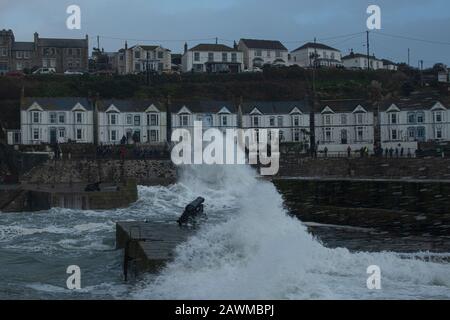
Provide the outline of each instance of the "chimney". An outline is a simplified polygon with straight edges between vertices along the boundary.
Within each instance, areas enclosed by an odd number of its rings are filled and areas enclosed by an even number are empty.
[[[184,47],[184,52],[185,54],[188,50],[188,46],[187,42],[185,42]]]
[[[125,50],[128,50],[128,45],[126,40],[125,43]]]
[[[238,46],[235,40],[233,46],[233,47],[236,51],[238,48]]]

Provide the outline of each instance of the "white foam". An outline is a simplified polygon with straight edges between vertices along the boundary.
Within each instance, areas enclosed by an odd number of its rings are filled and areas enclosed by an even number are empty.
[[[206,203],[215,209],[232,205],[237,208],[238,214],[228,217],[225,222],[203,230],[196,236],[178,248],[175,260],[155,279],[149,280],[146,286],[135,293],[135,298],[190,299],[330,299],[391,298],[450,297],[450,265],[401,258],[394,253],[351,253],[345,249],[329,249],[324,247],[309,234],[302,223],[286,214],[281,196],[272,184],[256,178],[254,172],[247,167],[235,166],[193,166],[186,171],[183,182],[186,187],[185,194],[177,194],[178,199],[205,194]],[[366,288],[367,268],[371,265],[379,265],[382,271],[382,291],[371,291]]]

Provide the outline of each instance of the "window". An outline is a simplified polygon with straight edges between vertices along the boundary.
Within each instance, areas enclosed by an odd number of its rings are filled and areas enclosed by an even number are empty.
[[[276,126],[275,125],[275,117],[271,116],[269,120],[269,125],[272,127]]]
[[[156,114],[149,114],[148,113],[147,118],[148,125],[153,126],[158,126],[158,115]]]
[[[23,52],[21,51],[17,51],[16,53],[16,57],[17,59],[21,59],[23,56]]]
[[[65,113],[59,113],[58,116],[58,122],[62,124],[65,123]]]
[[[150,130],[149,138],[150,142],[158,142],[159,138],[158,140],[158,131],[156,130]]]
[[[76,113],[76,123],[79,124],[83,123],[83,114],[81,113]]]
[[[199,52],[195,52],[194,55],[194,61],[200,61],[200,53]]]
[[[222,122],[221,120],[222,126],[228,126],[228,116],[224,115],[222,117]]]
[[[236,53],[233,53],[231,54],[232,62],[237,62],[237,54]]]
[[[408,113],[408,123],[411,124],[415,124],[416,122],[416,114],[412,112]]]
[[[52,124],[56,124],[57,122],[57,114],[55,112],[51,112],[49,115],[51,125]]]
[[[257,57],[261,57],[262,55],[262,50],[256,50],[255,53],[256,58]]]
[[[83,134],[82,129],[77,129],[76,132],[76,139],[79,140],[83,140]]]
[[[139,115],[135,115],[134,118],[134,126],[140,126],[140,117]]]
[[[425,127],[418,127],[417,130],[417,139],[419,140],[423,140],[421,141],[425,140],[425,136],[426,130],[425,132]]]
[[[332,140],[332,132],[331,130],[333,129],[329,128],[325,128],[325,141],[327,142],[331,142]]]
[[[1,50],[0,51],[2,56],[7,56],[8,54],[7,48],[1,48]]]
[[[68,55],[72,56],[73,55],[73,51],[70,47],[68,50]]]
[[[117,114],[109,114],[109,124],[112,125],[116,125],[117,123]]]
[[[136,72],[140,72],[141,71],[141,67],[140,63],[135,63],[135,70]]]
[[[390,123],[393,124],[397,124],[397,114],[395,113],[391,113],[390,116]]]
[[[158,59],[163,59],[164,57],[164,53],[161,51],[160,51],[157,53]]]
[[[324,119],[324,123],[327,125],[330,125],[331,123],[331,115],[325,115]]]
[[[391,140],[397,140],[398,138],[397,131],[398,130],[394,129],[392,130],[391,131]]]
[[[59,131],[59,138],[65,138],[65,128],[60,128]]]
[[[130,114],[128,114],[126,118],[126,121],[127,125],[132,125],[133,121],[132,115]]]
[[[359,141],[363,141],[364,136],[363,132],[363,130],[364,132],[363,127],[358,127],[357,130],[357,140]]]
[[[341,123],[342,125],[346,125],[347,123],[347,115],[345,114],[341,114]]]
[[[39,129],[33,129],[33,140],[39,140],[40,138]]]
[[[299,126],[300,125],[299,116],[295,116],[294,119],[293,124],[294,122],[294,126]]]
[[[189,120],[189,116],[187,115],[182,115],[181,114],[180,119],[181,126],[188,126]]]
[[[439,112],[435,112],[435,122],[442,122],[442,113],[440,110]]]
[[[284,133],[281,129],[279,132],[279,139],[280,141],[284,141]]]
[[[259,117],[257,116],[253,116],[252,120],[253,124],[254,127],[258,127],[259,125]]]
[[[271,53],[268,49],[267,53],[267,57],[270,58],[271,57]]]
[[[222,53],[222,60],[223,62],[227,62],[228,60],[228,54],[226,53]]]
[[[424,123],[425,119],[425,114],[422,112],[418,112],[417,114],[416,121],[417,119],[417,123]]]
[[[416,139],[416,131],[414,127],[410,127],[410,129],[409,127],[407,131],[408,133],[408,140],[413,141]]]
[[[141,58],[141,54],[140,51],[135,51],[134,55],[135,59],[140,59]]]
[[[442,139],[443,137],[442,127],[436,127],[436,139]]]
[[[77,49],[77,56],[81,56],[81,49]]]
[[[295,142],[299,142],[300,140],[300,133],[298,129],[294,129],[294,135],[293,139]]]
[[[363,122],[363,115],[362,113],[358,113],[357,116],[357,124],[362,124]]]
[[[117,131],[115,130],[111,130],[110,133],[110,140],[113,141],[117,141]]]
[[[40,113],[38,112],[33,112],[32,115],[32,122],[35,123],[40,123]]]
[[[278,116],[277,119],[278,127],[282,128],[283,126],[283,116]]]
[[[277,58],[281,58],[282,56],[282,52],[280,51],[276,51],[276,56]]]
[[[210,52],[208,54],[208,61],[214,61],[214,53]]]

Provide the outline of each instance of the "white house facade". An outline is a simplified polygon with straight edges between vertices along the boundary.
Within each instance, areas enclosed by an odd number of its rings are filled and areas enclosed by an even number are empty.
[[[100,144],[119,144],[123,143],[130,144],[161,144],[166,142],[167,128],[166,111],[162,105],[154,101],[138,100],[102,100],[98,102],[98,140]]]
[[[242,111],[242,128],[265,129],[279,129],[279,138],[281,143],[291,142],[309,144],[309,109],[304,101],[284,101],[282,102],[246,102],[241,105]]]
[[[41,144],[66,143],[71,141],[79,143],[94,143],[94,135],[93,108],[91,102],[85,98],[36,98],[30,97],[22,99],[20,115],[21,119],[21,142],[26,145],[35,144]]]
[[[450,111],[442,102],[435,100],[415,101],[410,98],[386,103],[380,113],[381,140],[385,147],[395,147],[400,145],[404,146],[408,145],[409,148],[414,148],[417,142],[431,142],[450,141]]]
[[[185,51],[182,57],[182,72],[190,72],[223,73],[240,73],[243,69],[243,53],[236,48],[232,48],[221,44],[200,44],[188,50],[186,44]]]
[[[333,48],[324,44],[316,43],[308,43],[291,52],[290,57],[290,65],[297,65],[304,68],[316,66],[329,67],[337,67],[342,66],[341,53],[338,49]]]
[[[378,59],[374,56],[370,56],[369,60],[367,56],[367,55],[352,52],[348,55],[344,57],[342,57],[342,61],[345,68],[350,69],[368,69],[368,65],[370,64],[370,69],[373,70],[383,69],[384,67],[383,61]]]
[[[280,66],[288,65],[288,50],[280,41],[266,40],[244,39],[240,39],[238,46],[238,49],[243,52],[244,60],[244,65],[245,69],[252,70],[256,67],[259,68],[263,67],[265,65],[282,65]]]
[[[125,50],[125,74],[135,74],[147,71],[147,69],[151,71],[158,72],[171,71],[171,51],[160,46],[137,45],[132,47]]]
[[[374,116],[372,112],[363,101],[349,100],[336,100],[332,101],[322,101],[320,113],[315,113],[316,138],[318,150],[323,152],[325,148],[331,153],[346,154],[349,149],[355,152],[367,147],[368,151],[373,153],[374,145]]]

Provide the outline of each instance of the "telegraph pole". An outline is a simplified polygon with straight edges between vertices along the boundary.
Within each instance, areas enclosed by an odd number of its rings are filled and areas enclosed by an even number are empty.
[[[368,63],[367,67],[369,71],[370,69],[370,46],[369,31],[366,31],[367,36],[367,40],[366,44],[367,48],[367,65]]]
[[[315,112],[317,100],[316,89],[316,72],[317,60],[316,62],[317,57],[316,38],[314,40],[314,50],[313,59],[312,76],[312,102],[310,112],[310,147],[311,157],[315,159],[316,153],[316,148],[315,125]]]
[[[408,66],[410,66],[410,48],[408,48]]]

